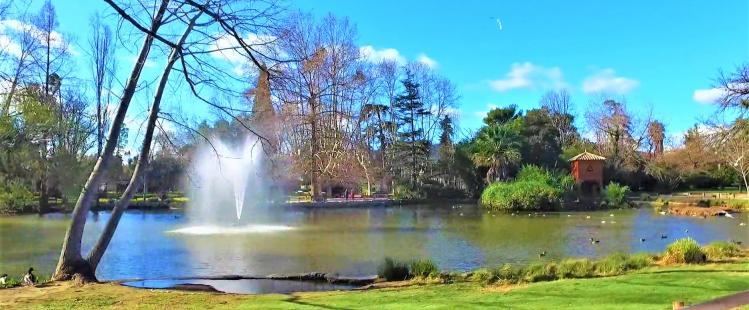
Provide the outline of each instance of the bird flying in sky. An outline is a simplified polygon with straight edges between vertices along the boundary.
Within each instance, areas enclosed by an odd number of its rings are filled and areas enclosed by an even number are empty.
[[[495,17],[491,17],[489,18],[495,20],[498,27],[501,32],[503,29],[503,25],[501,21],[501,19]]]

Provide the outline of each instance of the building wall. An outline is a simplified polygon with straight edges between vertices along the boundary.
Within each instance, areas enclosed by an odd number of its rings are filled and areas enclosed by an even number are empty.
[[[576,161],[572,163],[572,174],[578,184],[579,183],[590,181],[595,182],[602,186],[603,182],[603,161]]]

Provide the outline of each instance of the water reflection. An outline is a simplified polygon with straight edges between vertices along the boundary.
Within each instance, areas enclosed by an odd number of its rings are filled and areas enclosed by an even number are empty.
[[[545,261],[567,257],[597,257],[616,252],[658,252],[675,239],[689,236],[703,243],[719,240],[737,240],[749,244],[749,228],[738,223],[749,221],[746,214],[737,214],[737,218],[699,218],[662,216],[649,209],[580,213],[508,214],[487,212],[472,205],[454,206],[421,206],[363,209],[277,209],[268,213],[265,225],[291,228],[276,230],[249,230],[231,234],[177,234],[168,232],[191,226],[182,214],[170,212],[127,212],[123,217],[109,250],[103,259],[99,272],[101,279],[193,277],[236,274],[241,275],[260,275],[298,273],[317,271],[352,276],[376,274],[376,266],[386,255],[402,259],[431,258],[443,269],[467,270],[485,266],[539,260],[539,252],[546,251]],[[54,266],[68,218],[64,215],[53,214],[44,216],[0,217],[0,271],[19,274],[30,265],[48,274]],[[90,247],[110,217],[108,212],[90,216],[85,232],[84,249]],[[590,242],[590,237],[601,241],[595,244]]]

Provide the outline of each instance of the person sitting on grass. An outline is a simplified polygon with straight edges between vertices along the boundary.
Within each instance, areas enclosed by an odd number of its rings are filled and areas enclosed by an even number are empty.
[[[34,269],[31,266],[28,271],[24,276],[23,281],[24,285],[28,286],[32,286],[36,284],[37,279],[33,272]]]

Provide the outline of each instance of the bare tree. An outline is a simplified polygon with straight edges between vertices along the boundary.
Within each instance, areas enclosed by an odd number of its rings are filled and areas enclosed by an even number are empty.
[[[714,142],[715,151],[726,165],[732,168],[738,173],[742,180],[748,196],[749,194],[749,120],[740,118],[732,124],[728,126],[723,126],[715,127]]]
[[[548,110],[551,117],[552,126],[559,132],[558,140],[561,146],[565,146],[574,138],[575,130],[572,124],[573,118],[572,103],[570,95],[568,91],[564,89],[557,91],[547,91],[542,97],[540,101],[541,107]]]
[[[41,43],[38,38],[36,28],[31,25],[28,16],[22,16],[19,20],[19,26],[10,37],[14,45],[13,49],[5,52],[9,54],[5,63],[8,67],[3,68],[2,78],[8,82],[9,86],[5,95],[2,112],[0,116],[9,115],[14,97],[18,89],[26,82],[31,80],[31,70],[33,62],[32,55],[41,47]]]
[[[717,88],[723,91],[723,95],[717,100],[722,109],[737,108],[744,111],[749,110],[749,63],[745,63],[737,67],[735,72],[728,74],[721,72],[717,80]]]
[[[95,14],[91,19],[90,26],[92,30],[91,35],[88,41],[91,54],[91,66],[93,86],[96,103],[96,142],[97,156],[101,155],[106,128],[108,106],[104,99],[112,90],[104,88],[110,86],[114,76],[116,67],[114,61],[115,47],[113,35],[109,26],[103,23],[99,14]]]
[[[260,70],[267,70],[263,64],[264,53],[243,37],[243,33],[261,33],[267,31],[280,9],[273,1],[208,0],[201,2],[189,0],[176,0],[115,2],[115,0],[104,0],[126,23],[146,35],[141,49],[125,86],[103,150],[80,195],[73,212],[71,223],[66,233],[59,261],[53,279],[64,280],[77,276],[84,280],[95,280],[95,270],[115,231],[121,214],[127,207],[146,164],[158,117],[169,114],[160,113],[161,100],[172,69],[181,73],[183,83],[195,99],[228,114],[243,125],[250,132],[255,132],[235,115],[232,107],[218,104],[212,101],[203,93],[206,89],[219,92],[229,92],[231,83],[223,78],[233,78],[232,74],[213,61],[211,56],[220,51],[233,50],[238,52]],[[81,248],[82,235],[86,220],[86,215],[92,204],[104,174],[104,169],[112,159],[125,116],[135,92],[140,76],[150,52],[156,46],[170,50],[168,62],[159,80],[149,115],[145,134],[138,158],[138,163],[127,188],[99,240],[90,253],[87,259],[83,259]],[[228,39],[232,44],[228,47],[218,46],[217,41],[223,38]],[[174,29],[181,29],[181,35],[172,35]],[[234,90],[231,94],[241,93]]]

